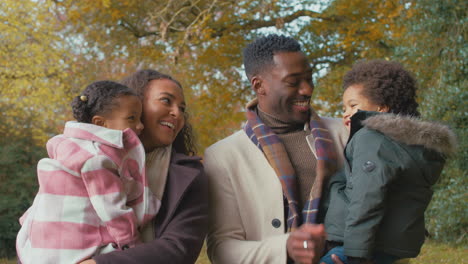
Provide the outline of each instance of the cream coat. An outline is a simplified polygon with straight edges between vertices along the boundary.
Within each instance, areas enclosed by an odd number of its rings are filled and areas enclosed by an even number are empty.
[[[208,254],[212,263],[228,264],[251,263],[287,263],[286,241],[289,235],[285,233],[284,220],[283,194],[280,182],[273,169],[259,148],[254,145],[243,130],[241,130],[209,147],[204,155],[205,171],[209,179],[210,211],[209,215]],[[339,158],[340,168],[343,163],[342,152],[349,134],[340,119],[322,118],[322,120],[331,132]],[[315,148],[310,145],[313,141],[312,134],[306,138],[315,156]]]

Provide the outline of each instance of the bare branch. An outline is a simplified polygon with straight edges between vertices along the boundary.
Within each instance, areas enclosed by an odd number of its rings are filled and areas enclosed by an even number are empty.
[[[159,36],[161,34],[157,31],[140,31],[132,24],[125,19],[123,18],[119,21],[119,25],[123,27],[127,30],[131,32],[136,38],[141,38],[153,35],[155,36]]]
[[[323,20],[340,22],[344,20],[344,18],[335,16],[330,17],[324,16],[320,13],[308,10],[299,10],[289,15],[278,19],[266,20],[255,20],[243,22],[236,23],[236,26],[227,27],[223,27],[216,30],[212,35],[214,37],[219,37],[227,32],[231,32],[246,31],[251,30],[268,27],[276,26],[278,22],[277,20],[281,18],[281,23],[284,24],[289,23],[301,17],[306,16],[312,18]]]

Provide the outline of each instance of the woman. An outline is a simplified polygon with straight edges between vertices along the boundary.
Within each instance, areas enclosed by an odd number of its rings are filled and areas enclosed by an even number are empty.
[[[320,261],[327,263],[339,263],[336,258],[329,259],[332,254],[340,256],[344,263],[368,263],[389,264],[403,258],[413,258],[418,255],[425,238],[424,213],[432,197],[432,186],[437,182],[447,157],[455,152],[456,145],[454,133],[446,126],[433,122],[422,121],[417,110],[416,93],[416,81],[399,63],[379,60],[357,63],[345,76],[343,100],[344,109],[343,122],[350,130],[350,136],[345,151],[346,162],[344,171],[345,181],[339,179],[340,174],[335,175],[331,181],[330,203],[325,220],[329,253]]]
[[[125,250],[97,256],[82,263],[96,263],[100,264],[113,263],[194,263],[199,255],[207,230],[207,212],[208,208],[207,183],[199,157],[193,156],[196,151],[193,140],[191,127],[187,120],[183,91],[180,83],[171,77],[153,70],[140,70],[125,79],[122,83],[136,91],[142,98],[143,108],[142,121],[145,127],[140,136],[146,153],[146,169],[150,187],[155,194],[161,201],[161,208],[152,224],[147,226],[142,232],[144,244]]]

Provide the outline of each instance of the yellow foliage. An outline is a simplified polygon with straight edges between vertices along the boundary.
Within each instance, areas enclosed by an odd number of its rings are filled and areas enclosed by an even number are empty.
[[[38,5],[36,1],[20,0],[7,0],[2,2],[5,8],[0,15],[0,93],[3,97],[0,101],[1,116],[0,135],[4,137],[23,135],[30,135],[36,143],[41,144],[64,122],[64,106],[68,109],[69,96],[66,92],[65,83],[66,76],[64,72],[68,68],[66,55],[60,36],[55,33],[57,24],[53,14],[48,12],[49,4],[45,2]]]
[[[82,40],[73,48],[80,53],[78,69],[81,74],[75,80],[75,87],[83,86],[92,79],[118,79],[139,68],[152,68],[172,75],[182,82],[196,131],[199,136],[201,149],[239,128],[244,118],[244,105],[253,95],[242,69],[242,49],[262,28],[271,27],[281,28],[282,32],[290,34],[298,30],[297,39],[306,41],[304,47],[311,60],[317,68],[333,68],[350,65],[359,58],[387,57],[399,37],[403,35],[404,28],[398,24],[399,18],[407,13],[402,2],[397,0],[384,1],[370,0],[332,0],[322,12],[311,12],[308,7],[317,1],[303,0],[293,8],[287,0],[253,1],[210,0],[116,1],[105,0],[95,1],[76,1],[67,0],[57,2],[56,10],[70,34],[78,34]],[[334,71],[319,79],[315,103],[324,112],[338,113],[337,105],[341,92],[339,86],[342,71]],[[304,16],[310,16],[310,22],[289,26],[294,22],[303,21]]]

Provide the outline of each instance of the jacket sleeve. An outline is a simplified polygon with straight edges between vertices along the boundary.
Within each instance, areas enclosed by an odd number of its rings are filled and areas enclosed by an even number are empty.
[[[345,188],[346,184],[346,178],[344,172],[344,170],[340,170],[336,172],[335,173],[335,174],[331,176],[325,188],[324,186],[321,202],[321,210],[323,210],[322,214],[326,214],[329,208],[332,195],[335,195],[338,190],[343,189]]]
[[[205,152],[205,169],[209,179],[209,190],[211,203],[209,217],[209,225],[210,229],[208,233],[207,242],[208,254],[212,263],[217,264],[260,263],[272,263],[285,264],[287,260],[286,241],[290,234],[282,234],[269,237],[260,241],[247,240],[245,231],[239,211],[242,210],[242,206],[249,206],[239,204],[236,193],[230,180],[233,172],[229,172],[218,157],[217,152],[209,150]],[[227,162],[235,162],[231,160]]]
[[[364,133],[356,133],[349,145],[347,154],[350,154],[351,175],[347,175],[348,179],[346,189],[350,201],[348,209],[348,214],[345,220],[344,247],[344,252],[347,256],[367,258],[371,257],[374,247],[374,242],[379,225],[384,215],[384,209],[385,197],[387,193],[388,185],[398,176],[398,169],[401,163],[398,159],[399,156],[391,141],[375,131],[364,130]]]
[[[92,205],[98,216],[104,224],[109,234],[120,249],[133,246],[138,238],[137,224],[137,220],[132,208],[126,206],[127,198],[124,186],[117,172],[117,167],[111,159],[104,155],[96,155],[86,161],[81,170],[81,174]]]
[[[94,257],[94,260],[99,264],[123,263],[132,264],[157,263],[167,263],[176,264],[195,263],[202,247],[207,230],[208,200],[207,191],[207,181],[200,162],[196,161],[196,166],[199,172],[185,192],[168,224],[161,235],[153,241],[146,243],[124,251],[116,251]],[[161,210],[156,217],[156,230],[158,227],[158,217],[166,213],[164,208],[166,193],[163,198]]]

